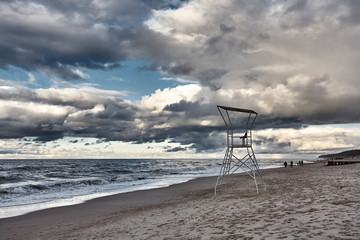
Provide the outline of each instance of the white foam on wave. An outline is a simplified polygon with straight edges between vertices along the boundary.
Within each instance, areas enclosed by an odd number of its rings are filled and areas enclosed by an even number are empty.
[[[41,201],[41,199],[22,199],[26,202],[32,202],[36,201],[36,203],[25,204],[15,203],[11,206],[1,207],[0,210],[0,218],[6,218],[18,216],[41,210],[58,207],[68,206],[73,205],[80,204],[93,199],[124,193],[142,190],[154,189],[167,187],[171,185],[176,184],[183,183],[196,178],[196,176],[187,176],[175,177],[163,179],[159,179],[155,181],[148,181],[144,180],[143,183],[131,186],[124,186],[119,189],[110,189],[100,192],[93,193],[89,193],[82,195],[75,196],[55,199],[46,201],[46,200]]]
[[[9,195],[2,199],[2,205],[0,208],[0,218],[5,218],[17,216],[40,210],[51,208],[73,205],[79,204],[89,200],[116,194],[141,190],[145,190],[166,187],[171,185],[185,182],[196,178],[210,176],[216,176],[220,170],[221,160],[213,160],[209,161],[203,160],[196,160],[188,162],[174,161],[163,162],[163,164],[172,170],[162,169],[159,164],[156,168],[149,169],[149,164],[153,163],[144,161],[142,162],[145,166],[138,169],[132,168],[130,174],[119,174],[120,180],[109,181],[102,178],[101,182],[97,180],[99,176],[94,176],[85,175],[79,178],[69,179],[55,179],[50,177],[42,180],[44,185],[55,183],[61,187],[55,188],[49,187],[48,189],[40,190],[35,193],[28,193],[14,197]],[[281,162],[275,164],[271,161],[260,164],[260,168],[271,168],[282,166]],[[8,183],[14,187],[22,187],[23,183]],[[87,184],[87,180],[96,180],[96,184]],[[41,182],[35,182],[28,181],[27,184],[41,184]],[[73,182],[82,182],[82,185],[72,185]],[[116,165],[113,170],[118,170]],[[239,172],[243,171],[240,168]]]

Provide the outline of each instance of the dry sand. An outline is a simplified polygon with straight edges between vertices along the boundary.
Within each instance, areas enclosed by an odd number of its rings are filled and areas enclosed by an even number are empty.
[[[212,193],[216,178],[203,178],[166,188],[122,194],[93,200],[80,205],[50,209],[6,219],[0,219],[0,239],[360,239],[360,164],[324,167],[324,162],[290,168],[271,169],[262,171],[267,188],[265,192],[262,183],[259,187],[259,194],[257,194],[252,179],[246,175],[233,176],[226,185],[220,187],[216,196]]]

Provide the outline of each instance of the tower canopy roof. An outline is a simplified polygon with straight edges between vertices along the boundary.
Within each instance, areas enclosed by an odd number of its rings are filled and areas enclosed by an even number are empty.
[[[230,129],[251,129],[254,122],[257,117],[258,113],[252,110],[248,109],[238,108],[226,106],[217,105],[217,107],[224,121],[227,128]]]
[[[258,113],[254,111],[249,109],[245,109],[232,107],[217,105],[218,108],[221,108],[228,111],[242,112],[247,113],[257,114]]]

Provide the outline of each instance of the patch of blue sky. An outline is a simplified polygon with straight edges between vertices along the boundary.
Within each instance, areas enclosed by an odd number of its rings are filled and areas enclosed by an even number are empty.
[[[0,79],[8,81],[34,89],[39,88],[50,88],[53,84],[49,76],[41,73],[33,71],[31,72],[25,70],[17,67],[9,67],[6,69],[0,69]]]
[[[30,72],[20,68],[14,67],[10,67],[6,69],[0,69],[0,79],[11,81],[17,84],[23,85],[33,89],[42,88],[46,89],[52,87],[59,87],[79,86],[86,85],[105,90],[113,90],[127,93],[126,99],[133,101],[141,100],[142,96],[150,95],[159,89],[170,88],[177,87],[175,86],[189,84],[194,82],[180,77],[172,77],[161,71],[148,70],[143,66],[148,66],[152,63],[144,60],[129,60],[121,62],[122,67],[109,70],[104,70],[74,69],[74,71],[80,71],[85,76],[85,80],[68,80],[66,81],[57,77],[34,71]],[[60,85],[59,86],[59,82],[64,84]]]
[[[4,80],[15,81],[24,81],[28,78],[25,71],[22,70],[18,68],[12,67],[10,67],[6,69],[0,69],[0,79]]]
[[[129,60],[127,61],[121,62],[122,68],[118,68],[106,71],[100,70],[89,70],[86,72],[89,76],[89,82],[102,89],[109,90],[124,91],[129,93],[127,99],[132,100],[140,100],[143,95],[150,95],[159,89],[172,88],[179,85],[190,84],[187,82],[182,82],[170,77],[165,73],[158,71],[144,70],[143,67],[151,64],[149,62],[142,60]]]

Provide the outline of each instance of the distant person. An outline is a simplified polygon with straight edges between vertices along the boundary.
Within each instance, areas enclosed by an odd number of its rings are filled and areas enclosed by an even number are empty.
[[[293,167],[293,161],[290,162],[290,167]]]
[[[287,162],[285,160],[284,165],[285,169],[287,166]]]

